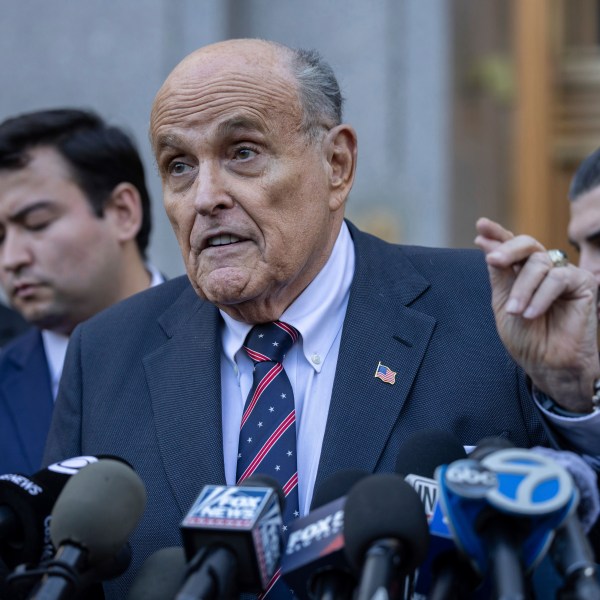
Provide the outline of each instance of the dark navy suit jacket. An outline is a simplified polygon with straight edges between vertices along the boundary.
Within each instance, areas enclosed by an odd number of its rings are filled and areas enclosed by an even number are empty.
[[[400,446],[409,434],[423,428],[443,428],[454,432],[464,445],[474,445],[484,436],[505,436],[522,448],[547,441],[539,416],[527,389],[525,377],[506,352],[497,335],[491,307],[488,275],[482,253],[474,250],[446,250],[392,245],[350,227],[356,250],[356,269],[344,326],[316,485],[339,469],[358,468],[372,472],[393,471]],[[72,335],[44,461],[49,462],[80,454],[117,454],[129,461],[146,484],[149,499],[143,519],[132,537],[133,561],[128,574],[106,585],[107,598],[122,598],[141,563],[156,549],[181,543],[178,525],[204,484],[225,484],[222,442],[220,366],[220,314],[213,305],[200,300],[184,276],[130,298],[78,327]],[[393,386],[373,376],[379,361],[398,373]]]
[[[0,348],[9,342],[9,341],[25,331],[29,328],[28,323],[21,317],[19,313],[0,304]]]
[[[54,404],[52,394],[49,370],[40,331],[36,328],[32,328],[8,344],[0,350],[0,474],[13,473],[32,474],[40,468],[47,434],[50,424]]]

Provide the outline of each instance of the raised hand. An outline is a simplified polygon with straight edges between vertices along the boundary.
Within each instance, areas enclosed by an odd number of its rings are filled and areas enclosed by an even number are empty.
[[[530,236],[513,234],[499,224],[482,217],[476,224],[478,234],[474,242],[485,252],[492,289],[492,304],[499,334],[508,351],[530,376],[534,384],[567,410],[583,413],[592,411],[593,382],[600,374],[597,338],[597,283],[591,274],[561,259],[560,253],[546,250],[542,244]]]

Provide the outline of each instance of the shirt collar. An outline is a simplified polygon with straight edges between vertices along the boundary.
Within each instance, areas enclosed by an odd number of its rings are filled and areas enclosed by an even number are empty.
[[[56,398],[57,391],[63,367],[69,339],[67,336],[48,330],[41,330],[42,338],[50,375],[52,388],[53,397]]]
[[[325,265],[313,280],[294,302],[284,312],[280,319],[296,328],[302,336],[302,351],[309,364],[319,373],[328,353],[343,324],[355,265],[355,254],[352,240],[347,225],[343,222],[332,252]],[[235,365],[235,356],[241,349],[244,341],[252,325],[237,321],[222,311],[220,311],[225,323],[222,332],[223,351],[228,361]],[[321,363],[317,364],[311,358],[315,354],[319,355]]]
[[[166,280],[162,274],[155,266],[148,262],[145,265],[146,270],[148,271],[151,277],[150,287],[156,286],[164,282]]]

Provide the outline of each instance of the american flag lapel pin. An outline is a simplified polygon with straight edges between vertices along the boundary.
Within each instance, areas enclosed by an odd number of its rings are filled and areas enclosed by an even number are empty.
[[[379,361],[374,377],[379,379],[391,385],[395,384],[395,380],[397,372],[393,371],[388,367],[384,365]]]

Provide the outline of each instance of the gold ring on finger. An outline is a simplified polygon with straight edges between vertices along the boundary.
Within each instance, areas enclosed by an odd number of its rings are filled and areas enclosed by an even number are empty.
[[[567,266],[569,262],[568,259],[567,254],[563,251],[559,249],[549,249],[547,253],[552,263],[552,267],[562,267]]]

